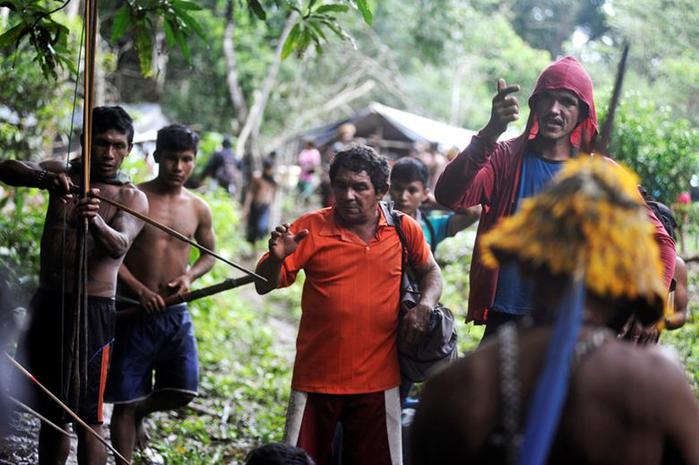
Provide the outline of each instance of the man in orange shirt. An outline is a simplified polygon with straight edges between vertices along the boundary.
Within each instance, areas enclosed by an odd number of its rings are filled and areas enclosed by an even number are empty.
[[[400,430],[399,371],[396,344],[401,273],[402,247],[394,227],[388,225],[378,203],[388,189],[389,168],[385,159],[366,146],[352,146],[337,154],[330,169],[330,178],[336,201],[335,206],[306,214],[293,223],[276,226],[269,241],[269,251],[258,264],[257,272],[268,279],[267,283],[256,282],[260,295],[292,284],[299,270],[303,269],[306,276],[302,299],[302,311],[287,419],[285,441],[306,450],[319,465],[329,464],[332,453],[332,442],[337,423],[343,425],[343,464],[394,465],[402,463]],[[436,305],[441,293],[441,275],[417,222],[403,214],[401,225],[406,237],[409,259],[420,278],[421,300],[405,317],[403,326],[410,341],[426,330],[430,310]]]

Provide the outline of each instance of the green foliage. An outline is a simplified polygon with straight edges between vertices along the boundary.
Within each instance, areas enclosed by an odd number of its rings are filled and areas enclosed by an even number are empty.
[[[48,196],[33,189],[20,188],[8,193],[0,199],[0,273],[7,282],[16,300],[18,305],[28,306],[30,294],[35,290],[38,283],[39,257],[39,241],[43,227],[44,215]]]
[[[313,42],[317,53],[322,53],[323,46],[328,40],[324,29],[328,29],[342,40],[348,41],[354,44],[353,38],[338,21],[336,15],[347,12],[351,5],[355,6],[360,12],[365,22],[370,25],[374,19],[366,0],[358,0],[355,5],[353,2],[331,3],[314,0],[309,0],[301,7],[296,6],[293,2],[288,2],[291,9],[298,14],[298,20],[283,44],[282,53],[282,59],[287,58],[294,50],[299,58]]]
[[[199,22],[191,13],[202,9],[198,4],[187,0],[163,0],[155,2],[151,0],[128,0],[116,11],[113,22],[111,38],[113,43],[129,33],[133,36],[139,58],[142,74],[147,77],[152,77],[155,72],[153,65],[153,48],[155,35],[161,25],[165,33],[166,43],[169,48],[173,49],[177,46],[182,52],[185,59],[189,60],[191,55],[189,41],[191,36],[196,35],[204,41],[207,37],[206,33]]]
[[[14,48],[18,52],[23,42],[27,40],[36,51],[36,60],[39,64],[44,75],[54,79],[58,78],[57,72],[58,68],[64,68],[74,73],[76,69],[68,42],[69,29],[64,25],[54,20],[52,15],[66,6],[68,2],[52,10],[44,2],[17,0],[5,0],[0,3],[0,6],[10,9],[11,27],[0,35],[0,48],[4,53]],[[49,3],[62,3],[54,1]]]
[[[659,106],[654,102],[634,92],[628,92],[621,101],[617,112],[609,151],[614,158],[626,164],[639,174],[643,186],[658,199],[665,203],[672,203],[680,192],[689,190],[689,179],[696,173],[699,160],[699,131],[686,120],[677,118],[669,106]]]
[[[24,51],[23,45],[21,50],[14,54],[0,54],[0,72],[3,77],[3,84],[0,88],[0,101],[4,112],[0,116],[0,144],[3,148],[3,157],[21,159],[37,158],[47,145],[51,143],[57,133],[66,134],[70,114],[72,95],[70,85],[49,86],[41,68],[35,65],[31,56]]]
[[[441,301],[445,306],[451,309],[455,317],[459,342],[459,352],[463,353],[475,349],[482,337],[484,326],[477,326],[472,323],[465,324],[469,291],[469,273],[473,246],[475,238],[476,227],[472,226],[456,235],[441,242],[437,250],[436,258],[441,268],[443,280],[443,289]]]
[[[191,12],[202,9],[197,3],[187,0],[127,0],[115,13],[112,26],[112,40],[115,41],[127,34],[131,33],[140,60],[142,73],[146,76],[152,76],[154,72],[152,62],[154,38],[157,31],[164,27],[168,47],[179,46],[185,57],[189,57],[189,37],[195,34],[204,39],[206,34]],[[56,19],[55,14],[69,3],[67,1],[54,10],[46,4],[59,2],[49,2],[14,0],[5,0],[1,5],[10,9],[10,19],[12,26],[0,36],[0,49],[18,48],[26,38],[33,49],[35,58],[40,64],[43,73],[47,78],[58,79],[58,68],[65,68],[72,73],[76,72],[75,60],[68,45],[70,31],[66,26]]]

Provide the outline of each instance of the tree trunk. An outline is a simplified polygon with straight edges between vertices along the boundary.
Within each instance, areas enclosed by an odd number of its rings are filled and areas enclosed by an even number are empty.
[[[164,31],[161,27],[156,34],[153,49],[153,62],[156,71],[155,78],[156,92],[158,99],[162,96],[164,89],[167,72],[167,65],[169,61],[169,55],[165,41],[165,35]]]
[[[66,14],[70,20],[75,18],[79,13],[83,11],[82,0],[71,0],[66,9]]]
[[[239,83],[237,65],[234,44],[234,33],[235,29],[234,16],[234,0],[228,0],[226,7],[226,23],[223,40],[223,49],[227,72],[227,82],[232,104],[236,114],[236,118],[233,125],[233,133],[238,134],[247,119],[248,114],[248,110],[244,95]]]
[[[254,95],[254,100],[247,119],[240,132],[236,146],[236,156],[241,157],[245,151],[247,145],[252,135],[252,145],[256,145],[255,136],[258,132],[262,122],[265,108],[270,94],[275,82],[282,60],[281,54],[283,45],[297,19],[297,14],[293,11],[287,19],[286,23],[277,43],[274,59],[269,67],[261,90],[256,91]]]

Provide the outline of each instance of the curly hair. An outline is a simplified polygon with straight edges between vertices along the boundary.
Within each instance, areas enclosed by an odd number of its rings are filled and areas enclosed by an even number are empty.
[[[329,173],[331,184],[334,184],[337,173],[342,169],[358,173],[365,171],[369,176],[376,193],[385,193],[388,189],[388,182],[390,170],[388,163],[384,157],[376,153],[374,149],[366,145],[353,144],[348,148],[337,153],[332,162]]]

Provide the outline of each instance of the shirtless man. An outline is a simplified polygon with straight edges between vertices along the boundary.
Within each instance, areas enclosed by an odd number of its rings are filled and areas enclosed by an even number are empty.
[[[616,338],[616,327],[634,313],[644,325],[661,317],[667,292],[662,280],[660,255],[644,205],[636,197],[637,178],[620,167],[585,156],[568,162],[551,187],[524,204],[522,210],[502,222],[483,238],[483,254],[488,266],[515,261],[534,283],[534,327],[513,328],[513,322],[502,328],[480,348],[435,376],[426,386],[412,426],[412,465],[537,463],[618,465],[699,464],[699,404],[677,359],[670,359],[657,346],[639,347]],[[584,294],[583,300],[566,298],[564,292],[570,286]],[[573,286],[572,276],[585,269],[580,284]],[[565,343],[577,334],[576,327],[580,329],[574,349]],[[563,354],[562,365],[555,363],[555,354]],[[562,399],[562,404],[552,404],[554,399]]]
[[[246,239],[252,245],[254,254],[256,242],[265,237],[269,231],[270,210],[276,194],[277,188],[277,184],[274,178],[274,171],[275,167],[273,158],[268,157],[263,160],[263,172],[255,175],[252,180],[246,193],[242,216],[247,222],[247,228]]]
[[[21,358],[27,357],[27,367],[39,381],[67,402],[69,374],[66,369],[72,362],[69,349],[72,338],[74,299],[73,291],[78,229],[85,217],[90,222],[87,240],[87,353],[88,360],[86,384],[81,383],[77,409],[80,416],[97,432],[101,434],[103,387],[109,363],[109,351],[114,335],[114,302],[118,270],[132,242],[142,227],[142,223],[130,215],[92,197],[77,201],[72,194],[81,177],[79,164],[71,164],[67,169],[64,163],[53,161],[38,163],[8,160],[0,163],[0,180],[10,185],[36,187],[48,190],[50,195],[41,243],[40,286],[31,303],[32,319],[26,338],[19,350]],[[135,188],[118,169],[132,148],[133,128],[130,116],[121,107],[98,107],[93,110],[93,142],[91,158],[91,192],[114,199],[141,213],[148,211],[147,197]],[[70,451],[70,439],[42,423],[39,438],[39,464],[64,465]],[[78,463],[83,464],[106,464],[106,450],[98,440],[81,428],[75,428],[78,439]],[[44,394],[35,395],[38,410],[54,422],[66,425],[69,421],[57,405]]]
[[[146,313],[118,320],[115,349],[107,397],[115,404],[111,425],[112,441],[116,449],[130,461],[136,446],[145,447],[147,435],[143,425],[143,418],[151,412],[169,410],[185,406],[197,395],[198,381],[198,367],[197,350],[191,317],[185,303],[166,307],[163,297],[188,291],[193,281],[208,272],[214,264],[214,257],[202,253],[192,266],[188,268],[190,246],[158,229],[147,225],[136,239],[119,272],[119,277],[125,293],[139,299]],[[183,187],[195,166],[199,136],[186,126],[176,124],[161,129],[158,133],[154,157],[160,168],[156,179],[137,185],[149,199],[149,217],[195,239],[200,244],[210,249],[215,249],[215,238],[212,226],[212,215],[208,205]]]

